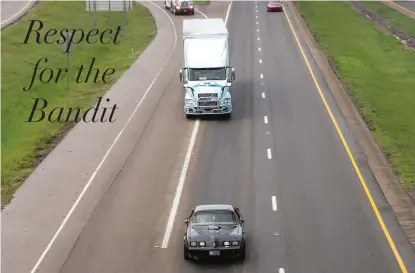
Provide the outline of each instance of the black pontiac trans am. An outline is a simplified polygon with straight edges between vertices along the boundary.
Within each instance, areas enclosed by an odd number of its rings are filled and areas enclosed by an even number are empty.
[[[243,227],[244,220],[241,215],[239,209],[229,205],[200,205],[193,209],[189,217],[184,221],[187,226],[184,238],[184,259],[200,259],[212,257],[235,258],[245,260],[245,233]]]

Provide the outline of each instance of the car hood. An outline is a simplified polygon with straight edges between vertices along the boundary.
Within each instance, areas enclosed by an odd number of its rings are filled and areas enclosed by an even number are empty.
[[[218,237],[231,238],[238,237],[241,235],[242,231],[241,226],[237,224],[228,224],[224,225],[222,224],[220,225],[190,225],[188,229],[188,235],[194,239],[201,239]]]

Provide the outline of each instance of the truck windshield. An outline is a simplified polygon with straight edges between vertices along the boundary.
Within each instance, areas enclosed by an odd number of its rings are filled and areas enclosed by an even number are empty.
[[[226,70],[223,66],[222,68],[209,68],[195,69],[190,68],[189,71],[189,80],[191,81],[195,81],[216,80],[226,80]]]

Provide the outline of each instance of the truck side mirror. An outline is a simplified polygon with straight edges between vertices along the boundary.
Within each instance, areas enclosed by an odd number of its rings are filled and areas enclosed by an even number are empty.
[[[188,69],[186,68],[182,68],[184,69],[180,69],[180,81],[183,83],[187,83],[188,81],[187,77],[187,73]]]
[[[230,69],[229,73],[228,82],[231,82],[235,80],[235,68],[231,67],[229,67]]]
[[[189,221],[188,219],[185,219],[184,222],[186,225],[190,222]]]

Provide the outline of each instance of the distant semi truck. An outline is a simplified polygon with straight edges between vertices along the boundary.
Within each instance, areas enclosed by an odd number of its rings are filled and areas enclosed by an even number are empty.
[[[229,34],[225,22],[221,19],[212,18],[214,19],[191,19],[183,20],[183,46],[184,66],[180,71],[180,79],[184,86],[185,92],[184,111],[187,118],[191,118],[197,115],[222,115],[230,119],[232,110],[231,84],[235,79],[235,68],[230,66],[229,45]]]

